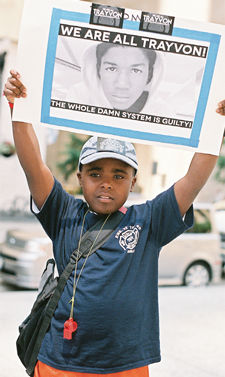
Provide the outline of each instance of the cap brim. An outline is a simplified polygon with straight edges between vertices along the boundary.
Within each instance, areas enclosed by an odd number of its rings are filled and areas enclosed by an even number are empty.
[[[117,159],[122,161],[133,167],[134,169],[138,170],[138,164],[134,161],[127,157],[116,153],[107,151],[108,152],[100,152],[92,154],[80,160],[79,165],[81,164],[85,165],[92,162],[96,161],[100,159],[111,158]]]

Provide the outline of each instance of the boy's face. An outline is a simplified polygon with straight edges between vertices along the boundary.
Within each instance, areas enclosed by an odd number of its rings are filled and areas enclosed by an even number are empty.
[[[82,188],[84,196],[91,210],[99,214],[108,214],[114,212],[123,206],[129,194],[133,189],[136,179],[134,176],[134,168],[133,168],[124,162],[113,158],[108,158],[95,161],[82,166],[82,171],[77,173],[80,185]]]
[[[113,108],[124,110],[129,108],[138,99],[145,89],[148,80],[149,66],[149,61],[140,48],[124,47],[118,47],[114,48],[112,47],[103,55],[99,72],[101,82],[104,93]]]

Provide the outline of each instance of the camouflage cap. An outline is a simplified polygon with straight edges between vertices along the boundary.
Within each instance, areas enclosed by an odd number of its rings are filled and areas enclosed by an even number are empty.
[[[137,172],[138,168],[138,164],[135,150],[134,146],[130,142],[108,138],[98,137],[93,136],[85,143],[81,151],[79,161],[79,170],[82,163],[84,165],[100,159],[109,158],[119,159],[119,160],[123,161],[134,168]]]

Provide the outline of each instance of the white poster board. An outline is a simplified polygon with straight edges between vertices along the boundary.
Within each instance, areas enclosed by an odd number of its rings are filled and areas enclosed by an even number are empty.
[[[26,99],[16,101],[14,112],[14,120],[29,122],[80,133],[121,138],[136,142],[177,147],[205,153],[218,154],[224,127],[224,119],[215,112],[218,102],[224,98],[225,79],[223,74],[225,61],[224,26],[181,19],[168,16],[71,0],[25,0],[18,50],[18,69],[22,81],[27,88],[28,95]]]

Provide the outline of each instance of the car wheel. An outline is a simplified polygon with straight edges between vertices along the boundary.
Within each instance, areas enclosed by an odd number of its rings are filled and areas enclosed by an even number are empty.
[[[183,278],[184,285],[195,287],[203,286],[207,285],[210,281],[210,271],[208,267],[204,264],[199,262],[196,262],[189,266],[184,275],[184,280]]]

